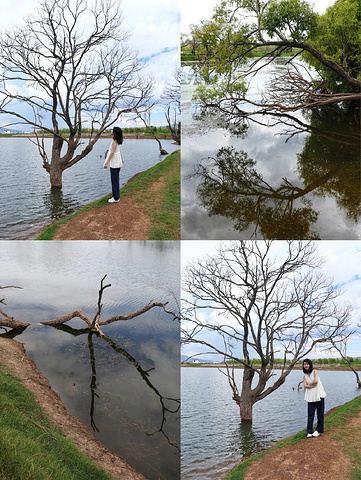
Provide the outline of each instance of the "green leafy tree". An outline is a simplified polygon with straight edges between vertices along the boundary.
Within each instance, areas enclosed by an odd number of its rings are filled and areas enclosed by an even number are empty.
[[[315,47],[326,56],[341,66],[349,76],[361,80],[361,3],[357,0],[337,0],[334,5],[328,8],[325,14],[317,18],[317,25],[312,31],[309,40]],[[306,60],[319,71],[320,76],[326,81],[329,89],[334,92],[342,92],[348,90],[348,84],[340,80],[337,73],[327,67],[310,54],[305,54]]]
[[[361,98],[360,57],[360,6],[357,0],[339,0],[323,15],[317,15],[305,0],[275,0],[271,1],[251,0],[232,0],[221,3],[215,10],[212,19],[198,26],[195,53],[199,70],[206,73],[208,79],[212,76],[222,75],[222,84],[218,85],[216,94],[211,92],[215,84],[210,85],[206,93],[204,86],[198,93],[200,103],[206,107],[216,107],[233,115],[245,115],[245,111],[240,108],[240,102],[249,102],[255,106],[258,113],[294,111],[310,107],[329,105],[337,103],[357,106]],[[317,75],[290,70],[272,82],[272,86],[261,102],[255,103],[245,94],[239,68],[249,60],[243,74],[249,77],[281,55],[291,53],[291,61],[302,53],[311,66],[316,67]]]
[[[266,33],[271,37],[277,36],[279,38],[284,40],[291,39],[298,41],[306,40],[309,32],[315,27],[317,15],[306,1],[302,0],[280,0],[282,1],[272,3],[267,9],[267,13],[264,17],[261,27],[265,29]]]

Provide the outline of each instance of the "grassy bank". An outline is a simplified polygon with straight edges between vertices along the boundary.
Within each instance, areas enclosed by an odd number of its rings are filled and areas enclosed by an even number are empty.
[[[142,204],[145,212],[151,220],[151,228],[149,232],[149,240],[176,240],[180,238],[180,151],[175,151],[160,163],[148,170],[143,172],[132,181],[121,189],[121,196],[129,195],[137,203]],[[161,179],[162,179],[162,186],[159,190],[155,191],[149,188]]]
[[[0,421],[0,480],[7,480],[66,480],[71,480],[83,478],[89,480],[110,480],[111,478],[107,473],[94,464],[69,440],[57,429],[53,427],[45,413],[35,401],[33,394],[22,385],[19,380],[8,371],[0,368],[0,402],[1,406]]]
[[[330,432],[331,438],[337,442],[339,449],[349,456],[352,466],[352,470],[350,476],[347,480],[356,480],[361,478],[360,432],[359,426],[351,427],[350,422],[361,413],[361,395],[351,401],[333,410],[325,419],[325,428],[327,432]],[[306,434],[306,429],[294,435],[280,441],[275,446],[260,454],[244,461],[236,467],[227,475],[226,480],[243,480],[247,470],[251,463],[257,461],[272,451],[290,445],[295,445],[305,440]]]
[[[149,240],[177,240],[180,236],[180,151],[175,151],[161,162],[146,171],[139,174],[124,186],[120,189],[120,199],[126,196],[130,197],[135,203],[140,203],[144,212],[151,219],[151,228],[149,232]],[[52,240],[57,229],[61,225],[68,222],[78,214],[84,212],[107,205],[109,199],[112,194],[108,194],[100,199],[89,204],[73,215],[54,223],[43,231],[37,238],[39,240]],[[150,188],[158,182],[160,187],[155,190]]]

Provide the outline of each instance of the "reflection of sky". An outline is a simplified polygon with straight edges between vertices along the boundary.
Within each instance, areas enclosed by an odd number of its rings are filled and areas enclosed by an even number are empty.
[[[215,158],[219,148],[232,146],[237,150],[244,150],[249,157],[256,161],[255,170],[274,188],[278,188],[285,179],[293,185],[302,188],[306,186],[298,171],[298,155],[302,153],[308,133],[300,133],[293,136],[285,135],[285,131],[293,129],[284,125],[267,126],[252,122],[245,136],[241,138],[233,136],[224,128],[217,126],[216,116],[211,114],[199,120],[194,120],[193,115],[198,112],[192,101],[192,96],[196,87],[191,80],[188,67],[183,67],[185,82],[182,86],[182,126],[183,130],[182,145],[182,238],[191,240],[204,239],[239,239],[262,238],[260,232],[254,237],[255,225],[251,224],[249,228],[243,231],[235,231],[233,220],[219,215],[209,216],[207,210],[201,205],[196,192],[200,179],[190,179],[186,177],[193,173],[195,165],[200,162],[207,165],[207,159]],[[321,239],[357,239],[361,237],[361,226],[347,217],[347,212],[338,206],[336,194],[331,193],[324,196],[317,196],[317,189],[302,198],[294,200],[293,208],[303,207],[303,201],[310,201],[313,210],[319,213],[317,221],[311,225],[310,234],[314,231]],[[255,75],[253,91],[262,90],[267,77],[270,78],[269,66],[268,71]],[[258,116],[257,121],[268,121]],[[277,68],[283,68],[281,63]]]
[[[105,284],[112,284],[103,292],[101,321],[117,314],[128,314],[141,308],[150,301],[169,302],[169,309],[176,309],[173,293],[178,298],[179,281],[180,242],[64,242],[4,241],[0,251],[1,285],[15,285],[23,288],[2,290],[7,305],[2,308],[14,318],[32,324],[17,339],[25,344],[26,351],[49,380],[52,386],[60,395],[70,412],[90,426],[91,384],[91,365],[87,334],[75,336],[48,326],[40,326],[39,322],[68,314],[80,308],[93,319],[96,312],[101,278],[107,273]],[[114,351],[104,340],[93,336],[96,376],[96,391],[94,421],[100,431],[96,437],[150,479],[177,478],[178,464],[175,448],[169,445],[162,432],[150,437],[146,435],[158,431],[162,418],[159,397],[144,381],[134,365],[123,355]],[[103,327],[104,333],[136,360],[142,369],[149,370],[149,381],[164,396],[179,399],[179,327],[172,317],[158,307],[127,322],[117,322]],[[167,414],[166,433],[175,442],[179,436],[179,415]],[[85,328],[86,324],[79,319],[73,319],[68,325],[77,329]],[[166,401],[168,407],[174,408],[176,402]],[[134,445],[138,445],[141,453],[134,449]],[[166,477],[169,469],[173,472]]]
[[[297,155],[302,149],[305,136],[296,137],[285,143],[285,137],[276,134],[278,129],[272,131],[267,127],[260,125],[252,124],[249,134],[244,138],[231,137],[226,131],[215,127],[207,132],[203,132],[201,136],[192,133],[186,134],[192,129],[185,127],[185,134],[182,141],[182,239],[231,239],[250,238],[254,230],[252,226],[244,232],[238,232],[234,230],[232,221],[228,219],[217,216],[210,217],[207,212],[199,203],[196,193],[198,180],[184,178],[193,172],[195,164],[209,157],[215,157],[219,148],[231,146],[238,150],[244,150],[249,157],[257,160],[257,169],[262,176],[273,185],[278,185],[281,179],[285,177],[296,185],[302,186],[296,171],[297,165]],[[190,120],[187,112],[184,112],[186,121]]]

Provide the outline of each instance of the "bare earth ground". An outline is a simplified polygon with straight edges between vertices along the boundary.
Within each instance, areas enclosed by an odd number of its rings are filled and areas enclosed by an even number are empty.
[[[55,240],[147,240],[150,223],[150,218],[146,215],[144,205],[135,202],[135,197],[132,198],[125,196],[118,203],[108,204],[104,206],[80,213],[65,224],[62,225],[57,229],[53,238]],[[148,188],[148,192],[156,194],[165,184],[161,177],[158,182],[155,182]]]
[[[67,413],[66,409],[59,396],[56,392],[52,390],[48,381],[39,371],[34,363],[26,354],[23,345],[11,339],[2,337],[0,340],[0,365],[5,367],[18,377],[25,386],[33,392],[37,401],[45,411],[55,426],[59,427],[66,437],[70,438],[79,448],[84,453],[95,463],[106,471],[115,480],[145,480],[145,477],[135,471],[124,461],[110,451],[93,437],[91,433],[84,424],[74,417]]]
[[[243,480],[342,480],[346,480],[350,478],[351,461],[348,455],[342,451],[337,441],[331,438],[333,432],[326,432],[318,438],[305,438],[305,440],[295,445],[286,446],[269,452],[259,460],[251,463],[246,472]],[[360,446],[361,436],[361,414],[348,425],[350,441]]]
[[[62,225],[57,229],[53,239],[56,240],[146,240],[150,222],[149,218],[141,211],[140,207],[127,197],[123,197],[118,203],[110,204],[81,213],[76,216],[67,223]]]

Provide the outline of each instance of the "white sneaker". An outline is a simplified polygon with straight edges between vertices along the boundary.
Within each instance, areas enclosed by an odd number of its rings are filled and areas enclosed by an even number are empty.
[[[320,434],[317,430],[312,434],[313,437],[317,437],[321,435]]]
[[[314,436],[311,434],[307,434],[307,438],[310,438]]]
[[[109,199],[108,202],[109,203],[115,203],[119,202],[119,200],[115,200],[113,197]]]

